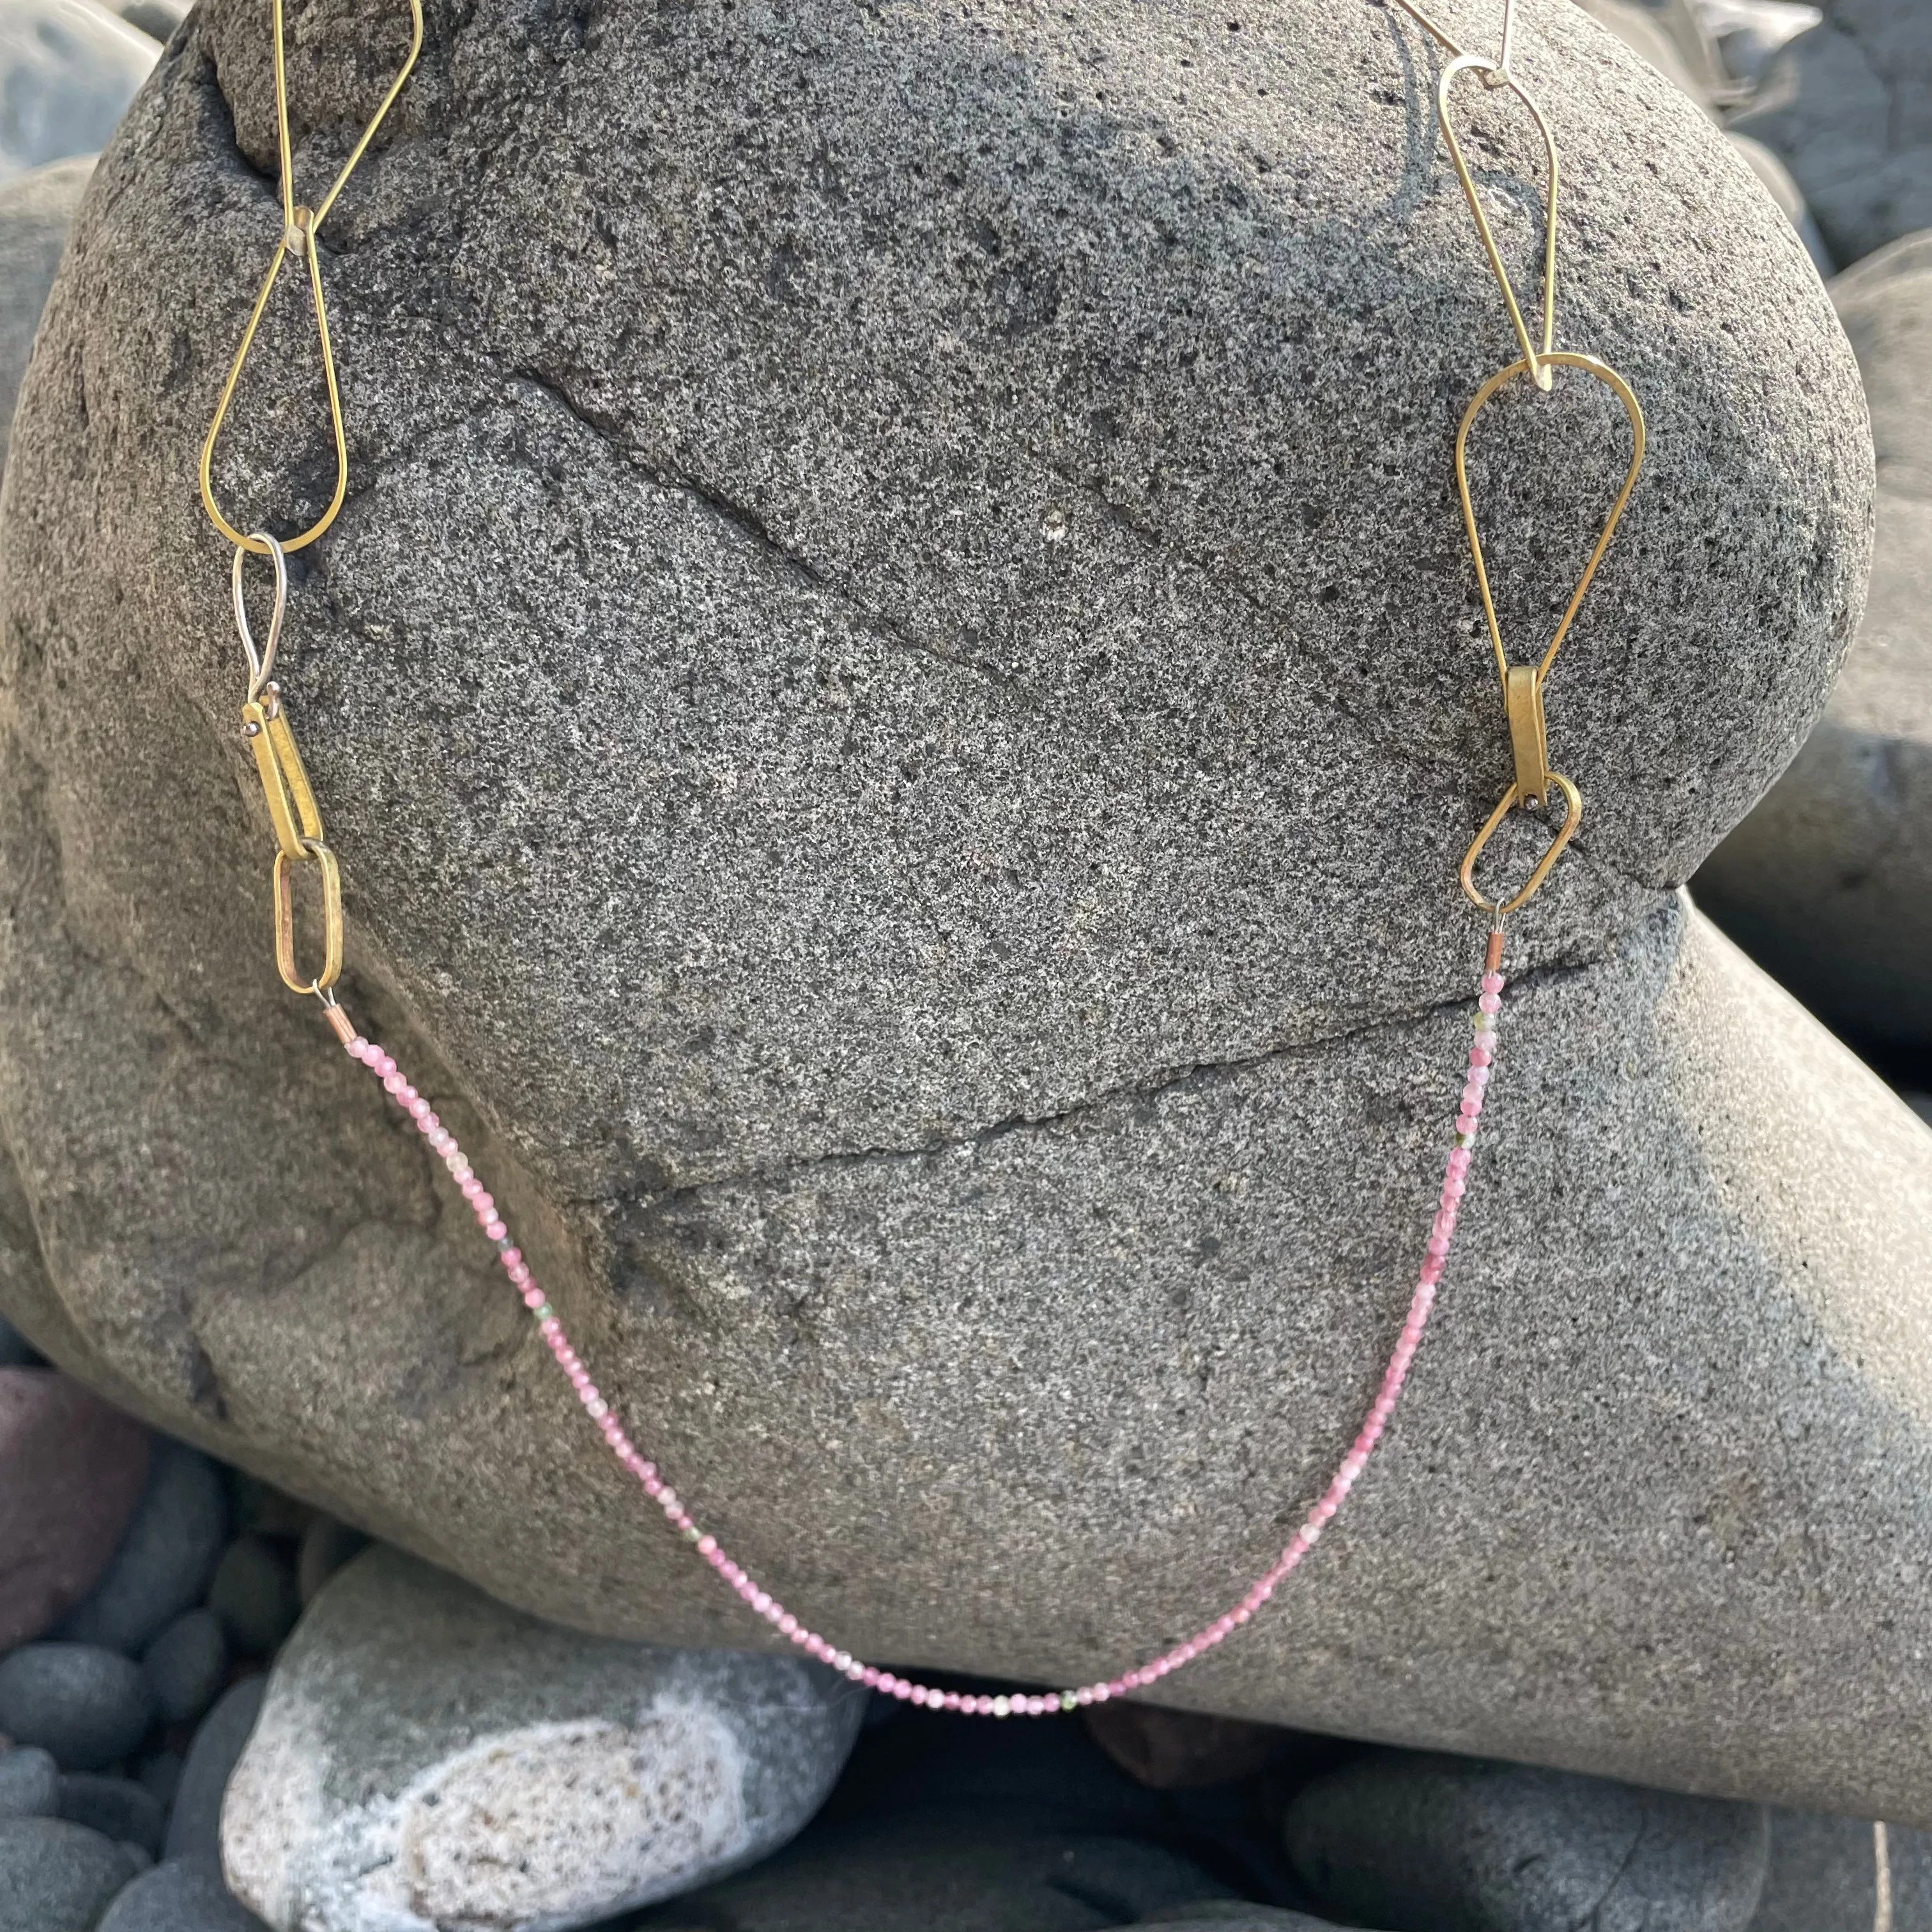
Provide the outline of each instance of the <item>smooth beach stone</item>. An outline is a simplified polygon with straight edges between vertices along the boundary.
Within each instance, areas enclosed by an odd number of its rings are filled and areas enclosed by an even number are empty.
[[[259,1722],[229,1785],[220,1836],[224,1868],[238,1897],[272,1923],[320,1932],[408,1932],[452,1923],[573,1927],[670,1895],[764,1857],[795,1834],[818,1808],[844,1762],[858,1728],[862,1694],[830,1670],[801,1659],[666,1648],[587,1636],[508,1610],[459,1580],[380,1545],[358,1557],[318,1598],[274,1666]]]
[[[134,1514],[149,1468],[150,1440],[147,1430],[65,1376],[46,1368],[0,1367],[0,1652],[43,1636],[92,1586],[108,1564]]]
[[[60,1780],[58,1816],[94,1830],[116,1844],[136,1846],[152,1858],[161,1850],[166,1822],[164,1808],[158,1798],[140,1783],[128,1778],[83,1773],[64,1774]]]
[[[1767,1826],[1762,1808],[1685,1796],[1516,1765],[1375,1750],[1310,1781],[1288,1803],[1283,1823],[1289,1858],[1299,1877],[1341,1918],[1406,1932],[1546,1932],[1556,1925],[1642,1926],[1646,1932],[1745,1932],[1757,1905],[1767,1864]]]
[[[228,1665],[228,1647],[221,1618],[210,1608],[188,1611],[163,1630],[148,1646],[142,1658],[142,1668],[154,1696],[158,1715],[169,1725],[194,1723],[207,1711],[222,1689]]]
[[[1201,1788],[1255,1775],[1330,1748],[1330,1743],[1278,1727],[1127,1702],[1090,1707],[1084,1714],[1087,1727],[1110,1758],[1140,1783],[1156,1790]]]
[[[345,1000],[450,1121],[510,1211],[538,1278],[644,1451],[702,1504],[708,1528],[815,1629],[867,1658],[1044,1685],[1090,1682],[1238,1599],[1329,1481],[1396,1341],[1435,1197],[1467,1048],[1484,926],[1455,869],[1511,771],[1449,469],[1462,401],[1516,352],[1452,169],[1429,134],[1435,56],[1393,9],[434,7],[422,67],[332,213],[322,242],[352,446],[341,517],[296,560],[278,671],[349,896]],[[1548,1761],[1651,1783],[1932,1818],[1932,1144],[1920,1125],[1688,909],[1673,890],[1786,764],[1823,704],[1860,612],[1868,558],[1870,454],[1854,361],[1796,236],[1695,104],[1573,7],[1542,5],[1522,28],[1526,72],[1562,143],[1561,340],[1610,358],[1641,393],[1650,460],[1550,683],[1551,753],[1588,815],[1550,886],[1510,926],[1499,1069],[1442,1305],[1376,1461],[1282,1599],[1226,1645],[1162,1684],[1164,1701],[1305,1729]],[[196,502],[195,470],[236,338],[281,223],[268,38],[255,0],[197,6],[100,162],[50,298],[0,494],[0,1305],[144,1414],[530,1613],[612,1638],[785,1647],[686,1546],[610,1458],[420,1138],[266,956],[272,846],[249,758],[230,553]],[[1520,656],[1547,633],[1628,460],[1621,408],[1574,369],[1540,398],[1513,385],[1472,436],[1505,634]],[[285,278],[215,464],[224,502],[292,534],[333,488],[310,329]],[[405,10],[358,0],[297,39],[298,176],[326,179],[400,59]],[[1520,106],[1460,93],[1508,260],[1534,254],[1540,167]],[[1520,821],[1494,876],[1520,878],[1540,826]]]
[[[1160,1904],[1212,1895],[1213,1882],[1197,1864],[1166,1847],[1130,1838],[1067,1834],[987,1822],[965,1812],[814,1829],[796,1845],[745,1873],[644,1916],[638,1932],[683,1932],[683,1928],[727,1927],[738,1932],[1085,1932],[1132,1923]]]
[[[1791,766],[1699,872],[1694,888],[1700,903],[1742,944],[1835,1029],[1895,1051],[1932,1046],[1932,229],[1902,239],[1834,279],[1830,291],[1862,364],[1877,457],[1876,544],[1870,592],[1862,628],[1824,717]]]
[[[299,1603],[305,1608],[329,1578],[367,1546],[369,1539],[365,1533],[318,1512],[302,1534],[297,1558],[297,1584]]]
[[[1732,118],[1731,125],[1772,147],[1789,165],[1838,260],[1855,263],[1902,235],[1932,224],[1932,11],[1916,0],[1823,0],[1825,23],[1772,54],[1760,69],[1753,100]]]
[[[68,157],[91,154],[106,141],[160,52],[154,40],[95,0],[10,0],[0,16],[0,179]]]
[[[1162,1926],[1168,1932],[1338,1932],[1332,1922],[1289,1910],[1234,1900],[1194,1900],[1149,1913],[1136,1923]]]
[[[267,1687],[266,1677],[258,1676],[236,1683],[219,1700],[196,1731],[176,1780],[163,1849],[166,1860],[189,1856],[219,1857],[222,1807],[229,1784],[260,1713]]]
[[[0,1819],[58,1815],[59,1772],[52,1756],[44,1750],[34,1746],[20,1745],[0,1751]]]
[[[3,1317],[0,1317],[0,1368],[46,1366],[46,1363],[26,1336]],[[10,398],[4,398],[6,414],[10,415]]]
[[[97,1928],[97,1932],[266,1932],[262,1922],[233,1898],[223,1880],[218,1861],[208,1857],[170,1859],[137,1878],[116,1896]]]
[[[61,1819],[35,1818],[0,1820],[0,1932],[92,1932],[104,1907],[136,1874],[138,1863],[124,1849],[95,1832]]]
[[[136,1772],[139,1781],[166,1808],[172,1806],[185,1761],[178,1752],[164,1749],[142,1760]]]
[[[1876,1923],[1877,1868],[1873,1826],[1868,1821],[1774,1809],[1769,1814],[1769,1856],[1764,1886],[1750,1932],[1870,1932]],[[1893,1925],[1900,1932],[1932,1922],[1932,1834],[1894,1825],[1887,1830],[1887,1851]]]
[[[117,1653],[94,1646],[50,1642],[23,1646],[0,1658],[0,1730],[20,1744],[39,1746],[50,1753],[63,1771],[96,1771],[124,1760],[138,1746],[154,1714],[152,1696],[137,1666]]]
[[[207,1456],[182,1443],[158,1442],[146,1492],[113,1561],[93,1592],[64,1622],[59,1634],[71,1641],[99,1644],[136,1655],[163,1627],[200,1600],[226,1540],[226,1504],[220,1472]]]
[[[237,1537],[224,1551],[209,1582],[207,1603],[236,1650],[244,1656],[263,1657],[273,1653],[293,1628],[300,1610],[295,1568],[289,1552],[268,1538],[251,1534]]]

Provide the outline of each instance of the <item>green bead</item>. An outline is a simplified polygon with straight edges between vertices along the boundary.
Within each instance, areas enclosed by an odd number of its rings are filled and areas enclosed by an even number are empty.
[[[1060,1700],[1060,1708],[1064,1711],[1070,1712],[1076,1708],[1076,1698],[1072,1692],[1062,1692]]]

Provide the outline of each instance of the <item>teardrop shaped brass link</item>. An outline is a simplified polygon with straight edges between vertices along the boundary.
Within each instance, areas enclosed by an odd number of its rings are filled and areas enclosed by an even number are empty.
[[[1572,352],[1556,352],[1544,358],[1547,364],[1575,368],[1609,386],[1624,407],[1632,430],[1633,446],[1630,464],[1588,561],[1536,670],[1539,682],[1546,676],[1613,536],[1640,472],[1646,452],[1646,430],[1640,404],[1629,385],[1618,373],[1594,356]],[[1519,360],[1497,371],[1481,385],[1466,407],[1458,428],[1454,447],[1454,467],[1466,532],[1477,575],[1479,591],[1499,676],[1507,693],[1510,670],[1489,578],[1468,477],[1466,454],[1468,434],[1476,417],[1497,393],[1517,376],[1529,373],[1527,364]]]
[[[347,494],[346,429],[321,278],[316,233],[394,104],[419,57],[424,33],[422,0],[409,0],[412,28],[410,49],[398,73],[321,202],[311,211],[295,202],[288,106],[283,0],[270,0],[284,228],[233,358],[201,451],[199,482],[204,507],[216,528],[230,543],[259,556],[268,554],[261,536],[244,533],[226,518],[215,497],[212,472],[216,444],[286,255],[299,254],[306,261],[335,457],[335,482],[330,500],[320,516],[302,533],[282,541],[284,551],[295,551],[311,544],[332,525]]]
[[[1516,910],[1538,891],[1577,830],[1582,810],[1582,796],[1570,779],[1558,772],[1547,773],[1547,783],[1562,794],[1566,806],[1565,817],[1554,832],[1552,842],[1515,895],[1496,902],[1484,896],[1474,880],[1474,868],[1492,838],[1512,808],[1524,801],[1520,788],[1514,783],[1497,804],[1467,851],[1459,870],[1460,881],[1466,896],[1477,908],[1498,921]]]
[[[1436,104],[1438,124],[1529,373],[1539,388],[1547,392],[1552,379],[1546,366],[1552,346],[1557,274],[1556,257],[1558,164],[1552,129],[1538,105],[1508,68],[1507,52],[1499,62],[1462,53],[1447,64],[1438,80]],[[1487,84],[1505,88],[1522,102],[1534,120],[1544,146],[1548,182],[1545,201],[1540,343],[1533,340],[1488,217],[1453,124],[1449,98],[1455,79],[1466,71],[1480,74]]]

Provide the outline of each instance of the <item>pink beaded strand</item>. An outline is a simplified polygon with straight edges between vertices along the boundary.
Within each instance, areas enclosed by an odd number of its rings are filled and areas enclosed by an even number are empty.
[[[908,1681],[864,1663],[809,1629],[730,1557],[633,1444],[595,1384],[459,1144],[388,1054],[356,1032],[337,1004],[325,1009],[350,1057],[367,1066],[439,1154],[537,1323],[538,1332],[618,1462],[641,1486],[698,1554],[747,1605],[801,1650],[872,1690],[916,1705],[982,1717],[1037,1716],[1108,1701],[1148,1686],[1216,1647],[1254,1617],[1312,1548],[1360,1478],[1391,1418],[1426,1326],[1450,1245],[1496,1053],[1504,977],[1495,968],[1498,947],[1492,940],[1474,1020],[1476,1030],[1440,1196],[1406,1318],[1363,1425],[1326,1489],[1277,1558],[1233,1606],[1160,1657],[1110,1679],[1058,1692],[985,1696],[949,1691]]]

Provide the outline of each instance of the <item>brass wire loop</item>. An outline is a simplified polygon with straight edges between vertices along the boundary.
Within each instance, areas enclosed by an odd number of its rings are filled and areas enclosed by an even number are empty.
[[[202,448],[199,472],[202,504],[216,528],[229,543],[258,555],[268,554],[262,534],[245,535],[228,520],[215,499],[212,469],[218,440],[286,256],[297,254],[306,262],[335,456],[335,483],[328,504],[310,527],[281,542],[285,552],[302,549],[320,537],[333,523],[346,498],[347,458],[345,425],[322,280],[316,233],[397,98],[418,58],[424,34],[422,0],[408,0],[412,26],[410,48],[401,67],[321,202],[313,210],[296,203],[288,106],[283,0],[270,0],[283,220],[274,253],[243,331]]]

